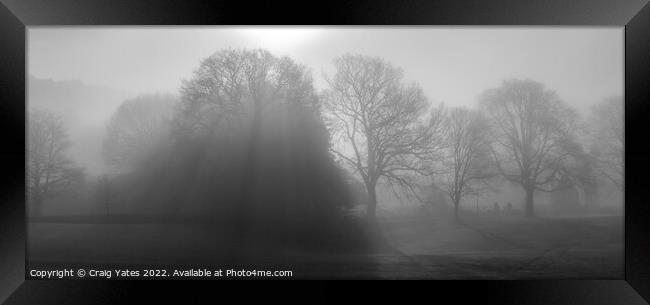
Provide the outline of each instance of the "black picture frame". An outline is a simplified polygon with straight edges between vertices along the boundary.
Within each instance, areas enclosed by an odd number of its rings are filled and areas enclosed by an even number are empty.
[[[184,1],[122,0],[118,1],[30,0],[1,0],[0,12],[0,153],[2,163],[0,207],[0,300],[10,304],[100,304],[153,303],[153,293],[177,304],[198,302],[197,293],[206,297],[205,301],[212,303],[232,292],[233,287],[248,291],[241,301],[296,298],[296,292],[310,292],[311,296],[300,303],[351,301],[342,294],[352,292],[360,294],[361,300],[397,298],[404,303],[406,297],[421,297],[434,303],[450,297],[455,303],[466,301],[482,304],[644,304],[650,299],[650,239],[646,234],[650,226],[650,206],[646,201],[650,170],[647,119],[650,112],[649,82],[650,75],[650,7],[645,0],[573,0],[428,1],[420,0],[398,1],[312,2],[294,3],[235,1]],[[358,284],[314,281],[298,283],[300,289],[281,281],[239,285],[235,282],[182,281],[49,281],[25,280],[25,160],[25,43],[27,27],[42,25],[208,25],[215,24],[380,25],[525,25],[548,26],[625,26],[625,161],[625,278],[620,280],[471,281],[379,282]],[[148,298],[136,302],[135,296]]]

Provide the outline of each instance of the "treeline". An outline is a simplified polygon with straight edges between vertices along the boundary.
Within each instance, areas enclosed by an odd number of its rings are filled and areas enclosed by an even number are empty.
[[[100,195],[107,206],[118,201],[132,212],[196,214],[232,222],[233,226],[249,227],[254,222],[262,232],[281,224],[288,228],[337,227],[345,209],[363,200],[369,217],[375,217],[378,202],[375,189],[379,183],[386,183],[421,201],[433,189],[444,191],[455,207],[456,213],[465,196],[482,192],[495,180],[507,180],[520,186],[526,195],[522,200],[526,216],[535,217],[534,194],[576,187],[587,193],[605,182],[622,188],[623,119],[621,98],[612,98],[599,103],[588,118],[583,118],[552,90],[533,80],[510,79],[482,94],[475,108],[451,107],[431,104],[418,84],[404,82],[401,69],[380,58],[348,54],[334,59],[335,74],[327,76],[327,89],[317,92],[309,69],[287,57],[277,57],[264,50],[244,50],[224,49],[204,59],[176,95],[147,95],[124,101],[108,123],[104,147],[105,159],[115,170],[113,175],[103,180]],[[29,163],[28,170],[30,202],[39,203],[53,191],[80,179],[80,170],[65,158],[66,141],[64,129],[49,113],[29,112]],[[43,124],[54,124],[58,128],[43,128]]]

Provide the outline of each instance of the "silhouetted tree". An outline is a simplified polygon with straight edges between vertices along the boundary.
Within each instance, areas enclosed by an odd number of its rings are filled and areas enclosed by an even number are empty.
[[[39,110],[29,111],[28,124],[28,162],[27,171],[29,200],[34,214],[40,214],[42,210],[42,200],[71,186],[72,183],[79,181],[83,178],[83,172],[81,168],[77,167],[65,156],[65,152],[70,146],[64,124],[60,117],[49,112]]]
[[[177,102],[177,98],[172,95],[144,95],[124,101],[113,115],[107,125],[107,132],[103,142],[103,153],[107,163],[121,169],[132,167],[147,158],[169,135],[174,106]]]
[[[252,199],[251,187],[255,185],[258,176],[255,172],[259,166],[262,125],[264,121],[278,122],[284,124],[280,128],[287,128],[286,124],[302,124],[299,120],[309,117],[316,122],[320,121],[320,110],[310,75],[305,67],[297,64],[287,57],[276,58],[270,52],[261,49],[249,50],[224,49],[203,60],[191,79],[185,81],[181,91],[182,96],[178,124],[178,132],[185,136],[208,139],[226,131],[232,134],[241,134],[241,138],[247,139],[242,162],[239,207],[243,211]],[[308,141],[320,141],[319,147],[327,152],[328,138],[326,130],[321,125],[321,132],[311,134],[316,138]],[[242,134],[241,130],[248,130],[248,134]],[[287,120],[287,115],[296,114]],[[304,145],[309,149],[314,146]]]
[[[486,114],[490,119],[492,127],[492,147],[494,159],[498,169],[505,178],[522,186],[525,191],[525,215],[530,218],[535,216],[533,201],[535,191],[554,191],[558,186],[562,171],[566,168],[567,162],[572,156],[571,149],[576,143],[573,133],[577,114],[562,101],[558,97],[556,93],[547,89],[540,83],[530,80],[513,80],[505,80],[499,88],[487,90],[482,97],[481,105]]]
[[[347,146],[333,148],[333,153],[349,168],[363,179],[369,198],[367,209],[367,216],[375,217],[377,204],[376,186],[379,179],[383,177],[387,182],[413,190],[413,182],[408,179],[411,174],[428,174],[429,167],[426,161],[436,149],[437,138],[440,134],[443,111],[442,107],[435,109],[426,117],[430,105],[417,84],[404,85],[402,71],[382,59],[358,55],[345,55],[334,60],[336,72],[332,79],[328,80],[329,88],[325,93],[325,107],[330,118],[332,130]]]
[[[622,190],[624,181],[623,171],[624,167],[623,152],[624,154],[624,137],[623,102],[622,97],[613,97],[607,99],[593,107],[590,120],[591,138],[590,150],[596,161],[596,168],[601,175],[606,178],[618,188]]]
[[[439,186],[449,195],[454,206],[454,218],[458,221],[458,212],[460,203],[463,197],[468,194],[476,194],[480,187],[479,181],[494,175],[489,163],[490,144],[488,140],[489,126],[486,120],[479,112],[465,108],[452,108],[447,117],[444,131],[445,135],[445,143],[444,156],[441,161],[442,171],[438,176]]]
[[[174,123],[173,135],[178,142],[170,154],[170,164],[176,164],[170,179],[177,179],[176,185],[184,184],[183,191],[173,195],[180,198],[174,201],[205,203],[205,207],[219,212],[212,214],[232,221],[238,232],[255,236],[251,228],[258,228],[267,233],[280,231],[283,225],[293,234],[313,237],[314,230],[332,230],[332,226],[326,225],[347,203],[347,194],[342,175],[329,152],[329,134],[321,116],[321,105],[308,69],[287,57],[277,57],[265,50],[240,50],[226,49],[217,52],[202,61],[190,79],[185,81],[181,90],[181,99]]]

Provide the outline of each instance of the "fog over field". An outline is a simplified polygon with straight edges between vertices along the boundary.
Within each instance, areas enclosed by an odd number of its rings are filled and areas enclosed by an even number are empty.
[[[293,267],[299,278],[619,278],[623,275],[623,32],[621,28],[589,27],[32,27],[28,28],[28,158],[29,258],[30,264],[226,264]]]

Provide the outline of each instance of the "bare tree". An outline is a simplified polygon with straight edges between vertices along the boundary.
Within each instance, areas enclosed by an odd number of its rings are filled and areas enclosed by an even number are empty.
[[[81,179],[83,174],[82,170],[76,166],[65,156],[65,152],[70,146],[62,119],[58,116],[46,111],[35,110],[29,112],[28,123],[28,166],[27,170],[28,190],[33,211],[37,215],[42,212],[42,200],[69,187],[72,183]]]
[[[246,50],[223,49],[203,60],[191,79],[185,81],[181,90],[182,96],[178,121],[179,131],[186,134],[202,137],[210,137],[220,130],[229,130],[221,127],[235,126],[237,130],[249,130],[249,134],[243,137],[247,140],[243,162],[242,174],[238,207],[242,214],[247,210],[252,194],[251,189],[257,178],[255,174],[260,151],[261,131],[261,124],[265,110],[280,106],[293,106],[300,105],[300,107],[288,107],[290,112],[302,107],[317,109],[318,100],[310,73],[305,66],[296,63],[288,57],[276,57],[264,49]]]
[[[107,132],[103,144],[103,151],[106,162],[119,168],[131,166],[141,161],[149,155],[169,134],[174,105],[177,103],[177,98],[172,95],[157,95],[144,95],[124,101],[113,115],[107,125]]]
[[[369,198],[367,209],[367,216],[375,217],[377,204],[376,186],[379,179],[383,177],[389,183],[401,186],[413,191],[413,181],[408,178],[413,174],[429,174],[428,158],[438,149],[435,144],[440,142],[437,137],[442,126],[443,107],[435,108],[427,118],[429,104],[420,87],[416,84],[404,85],[402,79],[402,71],[382,59],[357,55],[345,55],[334,60],[336,72],[333,78],[328,80],[329,88],[325,93],[325,107],[328,113],[332,130],[346,145],[331,149],[341,162],[362,178]]]
[[[623,190],[624,168],[624,162],[623,158],[624,148],[624,137],[623,104],[622,97],[613,97],[605,100],[592,108],[592,114],[590,119],[591,139],[590,149],[592,154],[596,159],[597,169],[600,174],[611,182],[619,189]]]
[[[490,167],[489,160],[490,151],[488,137],[489,127],[484,117],[477,111],[459,107],[450,110],[446,121],[445,135],[446,145],[441,163],[443,169],[441,174],[437,175],[439,183],[437,183],[449,196],[454,206],[454,220],[459,221],[458,211],[461,200],[465,195],[477,193],[481,186],[480,181],[494,175]]]
[[[482,106],[490,119],[493,131],[492,144],[493,155],[498,169],[505,178],[522,186],[525,191],[525,215],[530,218],[535,216],[533,201],[535,191],[553,191],[559,187],[558,183],[567,163],[573,155],[572,148],[575,144],[573,132],[578,114],[559,99],[556,93],[547,89],[540,83],[530,80],[515,80],[505,80],[499,88],[487,90],[482,97]]]

